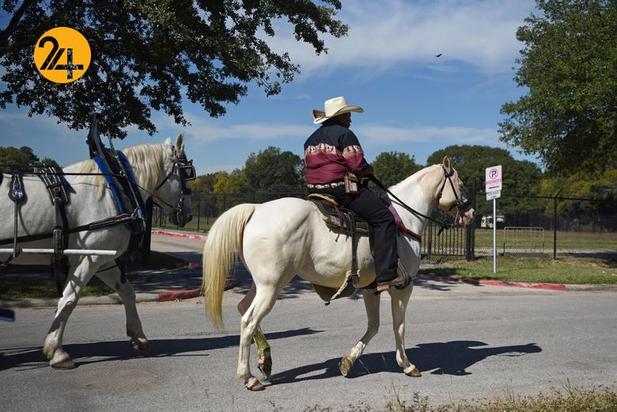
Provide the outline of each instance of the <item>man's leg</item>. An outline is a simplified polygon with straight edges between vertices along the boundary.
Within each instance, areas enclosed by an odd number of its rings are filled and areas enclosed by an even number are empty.
[[[374,255],[376,275],[376,279],[377,283],[390,281],[396,277],[397,273],[397,268],[396,229],[394,218],[385,205],[373,191],[364,188],[356,195],[351,195],[344,193],[344,189],[337,193],[337,197],[343,206],[353,211],[359,216],[368,221],[374,230]]]

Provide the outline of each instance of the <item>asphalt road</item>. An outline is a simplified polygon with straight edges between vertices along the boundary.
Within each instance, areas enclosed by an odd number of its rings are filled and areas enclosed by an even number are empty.
[[[394,343],[388,297],[382,298],[382,327],[347,379],[339,375],[337,364],[363,334],[366,320],[362,301],[351,299],[336,301],[326,308],[306,283],[295,280],[284,292],[263,325],[273,349],[273,374],[264,392],[250,393],[235,376],[238,348],[239,316],[234,308],[245,292],[247,283],[224,294],[225,333],[215,331],[207,320],[200,298],[180,302],[139,304],[138,309],[152,349],[148,357],[131,350],[124,335],[124,316],[122,306],[79,306],[72,315],[65,336],[65,347],[79,367],[66,371],[52,370],[42,358],[41,345],[55,309],[17,309],[15,323],[0,322],[0,411],[59,410],[169,410],[256,411],[303,410],[317,405],[342,409],[350,405],[368,404],[377,410],[396,395],[407,401],[417,393],[435,402],[498,396],[510,391],[527,395],[571,384],[583,387],[598,385],[617,386],[617,300],[614,292],[559,292],[500,287],[487,287],[423,280],[416,284],[407,313],[407,345],[409,358],[424,373],[421,378],[405,377],[394,360]],[[201,242],[156,237],[155,249],[198,256]],[[260,377],[253,352],[251,362],[254,374]]]
[[[77,308],[67,328],[64,347],[76,360],[78,368],[66,371],[51,370],[42,359],[40,346],[53,314],[53,309],[18,309],[16,323],[0,323],[0,410],[64,410],[301,410],[316,405],[341,408],[364,403],[379,409],[397,392],[402,399],[411,399],[416,392],[436,402],[447,402],[452,399],[490,397],[512,390],[518,393],[529,393],[563,387],[567,382],[585,387],[596,385],[617,385],[617,301],[611,292],[549,292],[426,282],[416,287],[408,312],[407,329],[408,355],[424,374],[422,378],[410,378],[401,373],[394,359],[394,342],[387,298],[382,300],[383,326],[347,379],[338,375],[337,363],[363,333],[366,320],[361,300],[344,299],[325,307],[317,297],[299,285],[288,288],[264,322],[273,350],[273,375],[266,390],[258,393],[249,393],[235,376],[239,323],[234,304],[242,297],[241,289],[226,293],[224,303],[227,332],[215,332],[206,319],[200,299],[181,302],[140,304],[139,309],[146,333],[151,340],[151,355],[142,356],[130,349],[123,335],[123,311],[121,306],[82,306]]]

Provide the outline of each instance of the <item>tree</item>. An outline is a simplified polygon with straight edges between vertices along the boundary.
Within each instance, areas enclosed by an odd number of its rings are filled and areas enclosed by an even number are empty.
[[[547,196],[560,196],[570,198],[566,200],[560,200],[557,204],[557,209],[560,221],[576,222],[576,226],[590,224],[595,226],[596,221],[605,228],[615,230],[617,226],[617,222],[614,217],[616,212],[614,206],[617,199],[617,168],[593,175],[580,173],[573,174],[566,177],[547,177],[542,180],[541,194]],[[553,215],[553,202],[546,202],[545,215]],[[574,200],[577,198],[586,198],[595,200]]]
[[[60,165],[53,159],[48,157],[44,157],[46,158],[41,159],[39,163],[40,166],[51,167],[55,167],[59,169],[61,169]]]
[[[232,173],[222,172],[218,172],[216,180],[213,186],[213,192],[218,193],[234,193],[245,192],[247,189],[247,182],[244,171],[241,169],[234,169]]]
[[[39,158],[34,153],[30,147],[24,146],[18,149],[14,147],[0,147],[0,169],[10,172],[16,171],[17,172],[27,172],[32,171],[32,167],[35,163],[39,162]]]
[[[538,166],[531,162],[515,160],[507,150],[488,146],[470,145],[453,145],[437,151],[430,155],[427,160],[428,164],[440,164],[444,156],[448,155],[460,177],[466,185],[470,185],[475,181],[478,191],[482,191],[485,177],[485,168],[501,164],[503,172],[503,196],[499,203],[500,210],[504,213],[510,213],[536,211],[540,208],[539,201],[525,196],[531,194],[537,194],[541,183],[542,173]],[[477,206],[479,213],[485,213],[489,211],[490,205],[482,199],[478,197]]]
[[[414,156],[409,156],[408,154],[399,152],[381,152],[372,163],[375,175],[385,186],[390,186],[399,182],[422,168],[415,161]]]
[[[245,163],[244,172],[245,176],[250,188],[254,190],[285,190],[303,188],[303,162],[301,158],[289,151],[282,152],[280,148],[271,146],[257,154],[251,153]]]
[[[526,24],[517,30],[517,39],[526,45],[521,51],[515,80],[518,85],[526,88],[528,92],[517,101],[504,104],[500,112],[508,117],[500,125],[501,140],[520,147],[527,153],[535,153],[540,156],[549,171],[555,174],[566,174],[576,171],[601,171],[617,167],[617,74],[617,2],[613,0],[537,0],[538,14],[533,14],[525,20]]]
[[[2,0],[2,9],[10,15],[8,24],[0,33],[0,65],[6,70],[2,77],[4,89],[0,94],[0,108],[12,102],[29,108],[29,115],[45,113],[74,129],[83,129],[89,126],[89,117],[94,111],[99,112],[99,132],[114,137],[125,137],[125,127],[133,125],[152,134],[157,130],[151,119],[151,109],[165,112],[179,124],[187,125],[182,103],[187,99],[198,104],[214,118],[225,113],[225,104],[236,103],[247,93],[247,83],[254,83],[264,89],[267,95],[279,94],[282,83],[290,82],[299,70],[286,53],[279,54],[273,51],[263,38],[275,36],[275,23],[286,20],[292,25],[296,39],[310,44],[317,54],[328,51],[319,36],[324,32],[337,38],[346,34],[348,27],[334,17],[341,7],[341,0],[228,0],[224,1],[194,0],[115,0],[111,1],[95,0],[87,2],[71,0],[24,1]],[[38,38],[46,31],[58,26],[68,26],[76,29],[88,39],[93,57],[87,73],[74,83],[59,85],[46,80],[36,72],[31,52]]]

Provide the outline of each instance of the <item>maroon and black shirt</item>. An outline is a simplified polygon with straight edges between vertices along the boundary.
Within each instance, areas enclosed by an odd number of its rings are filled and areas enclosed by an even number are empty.
[[[323,184],[342,181],[346,172],[350,172],[361,175],[363,170],[369,166],[364,157],[363,151],[357,138],[353,132],[347,128],[337,124],[330,124],[326,123],[314,132],[304,144],[305,162],[305,176],[307,184]]]

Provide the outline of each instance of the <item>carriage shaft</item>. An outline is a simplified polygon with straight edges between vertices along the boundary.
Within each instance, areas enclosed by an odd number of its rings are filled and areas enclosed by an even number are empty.
[[[115,250],[109,250],[87,249],[66,249],[61,252],[65,255],[86,255],[109,256],[115,256],[118,252]],[[55,252],[53,248],[24,248],[20,250],[20,253],[31,254],[54,254]],[[11,254],[15,253],[13,248],[0,248],[0,253],[3,254],[7,253]]]

